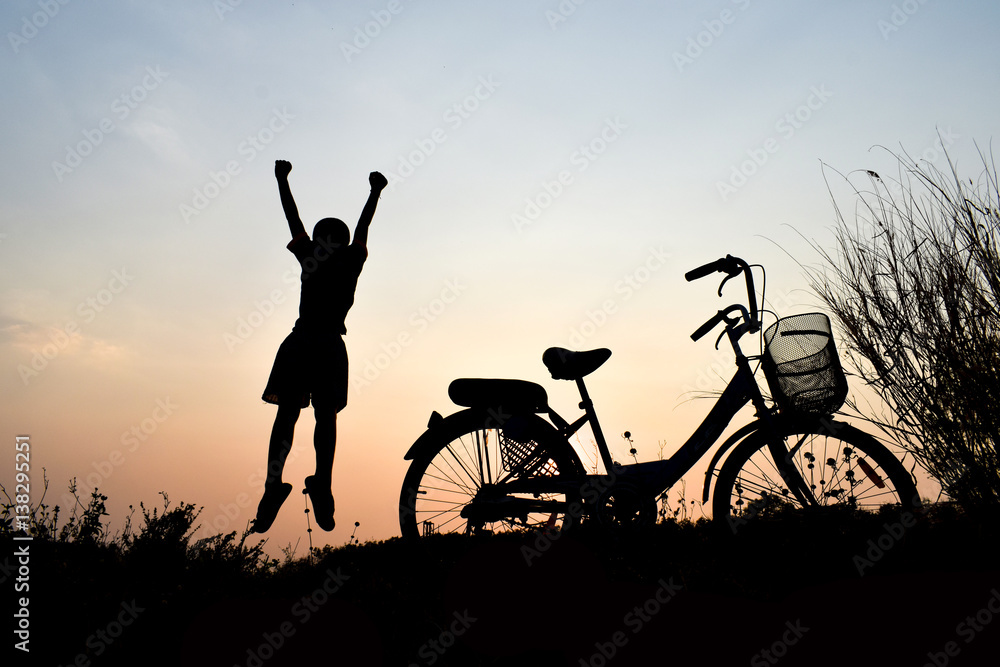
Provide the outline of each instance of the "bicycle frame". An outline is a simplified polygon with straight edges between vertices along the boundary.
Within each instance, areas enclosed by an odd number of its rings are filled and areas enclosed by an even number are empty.
[[[749,403],[754,405],[756,419],[733,433],[718,450],[709,465],[706,475],[703,499],[707,500],[713,472],[716,465],[726,451],[753,433],[774,428],[777,418],[764,399],[747,356],[742,351],[739,341],[743,335],[760,331],[760,321],[749,264],[738,258],[729,256],[689,272],[686,277],[690,281],[717,271],[729,274],[719,289],[720,296],[725,282],[741,273],[745,274],[749,308],[733,305],[719,312],[700,327],[691,337],[697,341],[720,323],[726,323],[725,331],[719,337],[727,336],[734,352],[737,370],[709,413],[684,444],[670,458],[663,460],[623,465],[613,461],[593,404],[582,377],[576,379],[584,415],[570,424],[550,408],[548,415],[557,428],[559,437],[566,441],[586,424],[590,424],[606,474],[587,475],[585,484],[592,488],[606,489],[620,480],[637,488],[641,494],[654,499],[678,482],[717,442],[739,411]],[[789,466],[781,464],[790,460],[791,453],[782,441],[769,442],[772,456],[793,495],[804,504],[815,504],[816,500],[807,490],[805,481]],[[524,484],[515,482],[511,485],[519,491],[541,492],[541,480],[525,480]],[[567,480],[559,486],[572,484],[574,480]]]
[[[677,483],[717,442],[738,412],[750,402],[755,406],[757,419],[734,434],[717,453],[709,472],[725,451],[751,433],[770,425],[772,418],[750,365],[750,360],[741,350],[738,340],[746,331],[746,324],[728,323],[726,330],[736,356],[736,372],[705,418],[683,445],[668,459],[630,464],[620,464],[613,461],[593,404],[582,378],[576,380],[585,414],[571,424],[552,410],[548,414],[558,428],[560,437],[567,440],[585,425],[590,424],[606,474],[587,476],[592,485],[611,477],[634,483],[654,498]]]

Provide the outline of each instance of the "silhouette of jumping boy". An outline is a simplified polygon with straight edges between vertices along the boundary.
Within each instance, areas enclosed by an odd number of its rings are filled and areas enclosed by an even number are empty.
[[[291,163],[279,159],[274,165],[282,206],[293,238],[287,247],[301,264],[301,289],[299,314],[292,331],[280,345],[262,398],[278,407],[270,437],[265,489],[251,530],[262,533],[269,529],[293,486],[282,481],[282,471],[293,440],[294,427],[301,410],[312,402],[316,419],[314,438],[316,461],[315,473],[305,479],[305,486],[312,502],[315,521],[323,530],[330,531],[335,527],[331,480],[336,440],[336,416],[347,404],[348,378],[348,357],[342,336],[346,334],[345,317],[353,304],[357,282],[367,256],[368,231],[381,192],[388,183],[379,171],[369,174],[371,190],[358,222],[352,244],[347,225],[339,219],[325,218],[316,223],[310,240],[299,216],[288,182]]]

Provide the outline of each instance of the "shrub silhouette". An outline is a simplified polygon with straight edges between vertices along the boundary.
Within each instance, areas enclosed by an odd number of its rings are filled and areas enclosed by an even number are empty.
[[[69,482],[69,491],[75,500],[74,506],[68,520],[60,527],[59,524],[60,506],[50,506],[45,503],[48,487],[48,479],[43,470],[43,492],[41,498],[32,504],[28,513],[26,530],[34,536],[43,540],[58,542],[78,542],[90,544],[105,544],[108,538],[107,528],[102,522],[102,517],[108,516],[105,503],[108,499],[95,488],[92,492],[88,503],[85,507],[79,497],[75,478]],[[14,525],[15,519],[15,503],[1,483],[0,490],[7,500],[0,504],[0,535],[7,535],[26,529]]]
[[[868,417],[940,483],[944,491],[968,511],[995,511],[1000,504],[1000,410],[1000,296],[1000,198],[995,164],[981,154],[984,168],[979,181],[961,179],[949,157],[950,175],[904,155],[895,155],[899,169],[899,180],[886,179],[871,171],[864,172],[865,190],[852,185],[857,214],[849,221],[837,206],[836,249],[833,253],[817,248],[827,265],[810,271],[812,286],[836,316],[847,339],[847,355],[862,378],[894,414]]]
[[[44,477],[42,497],[30,507],[27,530],[36,540],[54,544],[75,544],[98,548],[114,556],[120,564],[140,562],[144,567],[157,566],[167,569],[188,568],[224,571],[236,576],[253,576],[273,571],[278,565],[277,559],[268,559],[263,549],[265,541],[261,539],[256,545],[247,546],[245,542],[250,533],[246,531],[237,541],[237,533],[215,534],[191,544],[190,539],[200,526],[195,525],[202,509],[185,502],[171,508],[168,495],[162,491],[163,507],[150,510],[140,503],[142,524],[136,533],[133,529],[134,507],[130,505],[132,512],[126,519],[122,531],[112,535],[103,520],[108,514],[106,507],[107,496],[94,489],[86,506],[81,502],[75,478],[69,482],[69,491],[75,500],[74,508],[68,520],[60,526],[59,519],[62,508],[44,503],[49,481]],[[0,537],[10,537],[25,531],[15,525],[15,504],[1,484],[0,491],[7,499],[0,504]]]

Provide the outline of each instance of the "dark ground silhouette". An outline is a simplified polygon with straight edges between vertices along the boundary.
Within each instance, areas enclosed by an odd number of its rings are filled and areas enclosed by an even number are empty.
[[[417,549],[398,539],[322,550],[310,563],[302,558],[267,572],[254,570],[229,547],[191,551],[177,532],[120,549],[98,544],[34,541],[31,607],[35,664],[257,666],[316,664],[373,665],[648,665],[652,664],[923,665],[940,655],[957,665],[992,665],[1000,645],[1000,615],[988,610],[1000,608],[997,523],[974,522],[937,506],[901,530],[899,517],[873,516],[833,526],[785,519],[725,537],[707,525],[669,522],[635,534],[580,533],[549,541],[539,534],[477,537],[434,536]],[[13,553],[9,535],[2,538],[5,554]]]

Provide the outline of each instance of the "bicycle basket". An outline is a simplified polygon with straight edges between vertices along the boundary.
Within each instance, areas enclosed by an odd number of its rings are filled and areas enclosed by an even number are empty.
[[[843,406],[847,393],[847,381],[836,350],[829,318],[824,313],[813,313],[781,318],[764,332],[765,349],[762,358],[762,366],[774,401],[782,411],[818,416],[831,414]]]
[[[503,470],[522,476],[541,475],[551,476],[557,473],[554,463],[548,457],[544,448],[533,440],[526,438],[531,437],[522,429],[518,429],[516,424],[506,424],[499,434],[499,446]],[[514,417],[509,421],[513,422],[519,418]]]

